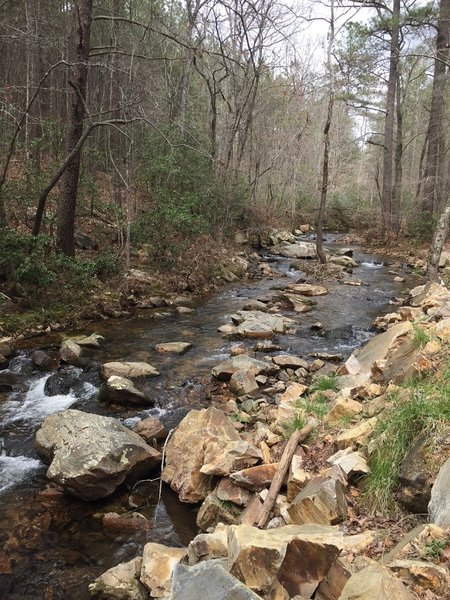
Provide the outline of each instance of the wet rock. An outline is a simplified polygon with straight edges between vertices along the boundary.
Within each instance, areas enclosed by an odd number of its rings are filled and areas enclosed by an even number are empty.
[[[81,347],[86,347],[96,349],[100,348],[102,344],[105,340],[105,338],[98,334],[94,333],[88,336],[78,336],[71,339]]]
[[[246,395],[251,394],[259,390],[259,386],[254,374],[251,370],[246,370],[242,369],[242,370],[237,371],[231,376],[229,385],[230,391],[239,397]]]
[[[186,352],[191,348],[192,348],[192,344],[188,342],[184,342],[180,341],[181,342],[170,342],[157,344],[155,347],[155,351],[162,353],[167,353],[182,354]]]
[[[252,358],[247,354],[243,354],[231,358],[228,360],[218,365],[212,369],[212,375],[218,379],[224,380],[226,381],[230,379],[233,374],[240,370],[251,371],[255,376],[261,374],[271,374],[277,372],[278,367],[270,363]]]
[[[73,367],[68,367],[58,371],[50,376],[46,381],[44,387],[44,392],[46,396],[67,395],[74,386],[79,382],[80,376],[80,370]]]
[[[310,302],[298,297],[297,295],[288,293],[284,293],[280,294],[280,297],[287,302],[290,308],[295,312],[300,313],[304,313],[309,312],[313,309],[313,305]]]
[[[60,485],[68,492],[85,500],[93,500],[108,496],[126,480],[136,480],[140,477],[144,477],[160,463],[160,453],[148,445],[136,434],[126,428],[115,419],[70,409],[65,411],[46,417],[36,435],[36,448],[43,461],[51,464],[47,472],[47,478]]]
[[[240,437],[232,423],[223,412],[213,407],[207,409],[190,411],[177,427],[166,446],[166,462],[162,474],[162,479],[170,485],[172,489],[178,493],[181,501],[195,503],[205,499],[212,486],[212,476],[203,474],[201,470],[205,462],[205,452],[209,444],[216,443],[219,448],[224,448],[231,442],[240,441]]]
[[[268,312],[268,307],[265,303],[258,300],[250,300],[243,306],[243,310],[248,311],[255,311]]]
[[[112,376],[117,376],[131,379],[141,377],[154,377],[159,375],[159,372],[150,364],[143,362],[130,362],[126,361],[124,362],[111,362],[103,364],[101,368],[101,374],[104,379],[108,379]]]
[[[262,458],[262,454],[260,450],[251,444],[243,440],[237,440],[229,442],[224,446],[222,441],[212,441],[206,445],[203,459],[204,463],[199,472],[207,475],[226,476],[231,473],[256,464]]]
[[[173,577],[171,600],[260,600],[260,596],[256,595],[238,580],[227,572],[217,560],[209,560],[200,563],[192,567],[188,567],[180,564],[175,567]]]
[[[233,323],[239,325],[238,330],[242,326],[249,327],[253,325],[272,330],[273,333],[284,333],[289,325],[290,324],[290,320],[280,316],[259,311],[239,311],[231,316]]]
[[[128,562],[120,564],[108,570],[96,579],[94,583],[89,585],[89,591],[92,596],[101,600],[149,600],[149,595],[138,579],[141,569],[142,559],[139,557]]]
[[[31,359],[34,366],[38,369],[44,371],[48,371],[53,370],[57,368],[57,363],[56,359],[49,354],[41,350],[35,350],[32,355]]]
[[[220,522],[227,525],[237,523],[241,511],[238,507],[231,503],[224,502],[217,497],[215,493],[211,493],[206,497],[197,513],[196,523],[200,531],[206,531],[210,529],[214,529]]]
[[[300,527],[291,525],[264,531],[245,525],[230,527],[228,537],[228,565],[231,573],[246,584],[251,589],[257,591],[269,591],[277,582],[282,585],[291,597],[298,595],[309,598],[328,572],[341,550],[344,536],[333,528],[322,527],[315,525],[308,525]]]
[[[152,528],[151,522],[144,516],[139,513],[129,513],[125,515],[120,515],[115,512],[104,513],[102,520],[103,527],[108,530],[119,532],[134,532],[147,531]]]
[[[188,550],[189,565],[194,565],[201,561],[227,557],[228,550],[227,545],[227,539],[228,535],[226,526],[218,526],[214,532],[210,533],[205,533],[199,534],[189,543]]]
[[[153,444],[154,440],[159,441],[166,439],[168,433],[164,425],[155,417],[151,416],[144,419],[137,424],[134,428],[134,432],[144,439],[148,444]]]
[[[187,555],[187,548],[174,548],[155,543],[147,543],[144,547],[140,576],[140,580],[150,593],[152,598],[164,598],[168,596],[170,592],[173,571],[176,565]]]
[[[359,263],[349,256],[348,256],[342,255],[344,256],[331,256],[328,261],[328,262],[349,268],[354,268],[359,266]]]
[[[292,293],[301,295],[309,297],[327,295],[329,292],[329,290],[323,286],[304,283],[302,284],[293,284],[288,286],[288,290]]]
[[[431,522],[437,525],[442,526],[450,525],[450,495],[449,491],[450,487],[450,459],[448,459],[440,469],[431,491],[431,497],[428,509]]]
[[[12,574],[12,565],[11,561],[8,556],[4,553],[0,551],[0,575],[8,575]]]
[[[80,357],[82,351],[80,346],[76,343],[71,340],[64,340],[61,346],[60,353],[60,359],[64,362],[70,364],[76,364]]]
[[[183,315],[193,314],[195,311],[194,309],[189,307],[183,306],[177,306],[176,310],[178,314]]]
[[[307,361],[302,358],[296,356],[284,355],[280,355],[272,358],[273,362],[281,368],[285,369],[286,368],[296,369],[301,368],[308,370],[308,365]]]
[[[252,491],[259,491],[269,486],[272,480],[275,475],[278,463],[274,463],[270,464],[265,464],[247,468],[231,474],[230,477],[234,483]]]
[[[415,596],[404,585],[400,580],[393,576],[389,570],[378,564],[372,564],[352,575],[344,587],[339,600],[414,600]]]
[[[287,511],[292,523],[300,525],[308,523],[315,523],[329,525],[337,524],[345,519],[347,514],[347,505],[345,497],[345,487],[339,479],[327,478],[319,476],[312,479],[297,495],[292,502]]]
[[[106,403],[119,404],[127,406],[151,406],[155,403],[142,392],[136,388],[131,380],[124,377],[116,376],[110,376],[106,382],[100,387],[98,394],[98,400]]]
[[[344,449],[356,445],[360,446],[366,443],[368,439],[373,432],[378,421],[377,417],[373,417],[363,421],[356,426],[343,432],[336,437],[336,445],[338,449]]]

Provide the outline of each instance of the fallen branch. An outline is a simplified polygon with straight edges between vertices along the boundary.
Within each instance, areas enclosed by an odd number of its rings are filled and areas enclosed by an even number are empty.
[[[307,438],[317,425],[317,421],[311,421],[301,429],[294,432],[291,436],[285,448],[281,459],[278,466],[277,471],[273,479],[267,496],[263,504],[262,510],[257,525],[261,528],[265,527],[267,521],[287,472],[298,444]]]

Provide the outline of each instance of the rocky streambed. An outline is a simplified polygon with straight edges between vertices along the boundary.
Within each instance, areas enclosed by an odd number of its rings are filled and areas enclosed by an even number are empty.
[[[336,592],[316,592],[322,580],[345,582],[351,574],[345,565],[335,561],[373,542],[372,534],[351,540],[335,527],[347,510],[345,495],[351,475],[362,476],[367,466],[364,454],[352,452],[372,431],[375,415],[360,420],[361,400],[374,400],[383,394],[382,385],[371,380],[374,362],[382,372],[388,355],[374,345],[344,363],[352,351],[373,335],[372,322],[381,313],[390,313],[406,289],[417,283],[408,265],[394,264],[356,249],[352,254],[332,238],[328,246],[336,272],[319,282],[308,256],[312,251],[306,239],[280,237],[259,261],[259,277],[236,284],[194,306],[187,297],[130,319],[86,326],[82,332],[71,332],[69,341],[40,338],[30,347],[15,351],[1,375],[0,530],[0,590],[5,598],[89,599],[88,585],[109,568],[122,565],[90,589],[100,597],[123,598],[169,597],[172,571],[177,563],[194,564],[201,558],[227,559],[228,570],[220,563],[204,563],[192,575],[186,566],[178,566],[172,598],[290,598],[294,597],[339,598]],[[320,474],[321,481],[314,480],[300,445],[290,463],[290,480],[270,513],[271,533],[253,528],[284,451],[287,440],[301,417],[305,424],[315,415],[298,415],[299,403],[313,379],[341,368],[343,389],[359,389],[358,393],[325,393],[329,421],[339,421],[341,438],[333,439],[333,473]],[[380,325],[394,331],[380,347],[390,350],[407,332],[416,313],[389,315]],[[386,586],[402,598],[398,581],[380,565],[368,565],[370,578],[386,581]],[[313,573],[291,576],[292,567],[305,552],[321,564]],[[172,430],[165,452],[164,484],[158,478],[164,438]],[[320,517],[313,516],[308,503],[321,503]],[[215,532],[210,538],[195,537],[199,529]],[[249,570],[248,562],[258,565],[256,573]],[[345,376],[357,379],[344,386]]]

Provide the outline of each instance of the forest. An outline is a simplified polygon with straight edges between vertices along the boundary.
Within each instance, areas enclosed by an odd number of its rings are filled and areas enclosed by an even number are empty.
[[[305,221],[344,231],[356,229],[390,243],[401,235],[419,243],[428,242],[448,201],[450,162],[448,130],[449,2],[412,2],[342,1],[287,4],[279,0],[155,2],[146,0],[76,1],[3,1],[0,7],[0,116],[1,120],[0,215],[3,277],[9,278],[17,266],[11,263],[11,251],[24,259],[17,283],[45,283],[58,268],[55,262],[77,269],[58,254],[72,258],[84,232],[102,247],[97,265],[84,266],[96,276],[129,267],[139,250],[157,270],[177,269],[193,248],[209,248],[228,242],[239,229],[257,236],[279,226],[295,227]]]

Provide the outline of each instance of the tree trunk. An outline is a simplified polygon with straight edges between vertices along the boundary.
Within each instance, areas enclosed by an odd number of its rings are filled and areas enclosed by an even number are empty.
[[[399,53],[400,6],[400,0],[394,0],[393,7],[390,52],[389,74],[386,101],[386,112],[384,132],[383,172],[381,205],[382,211],[382,234],[383,238],[388,237],[392,229],[393,174],[394,150],[395,111],[396,107],[396,92],[398,75]]]
[[[394,166],[394,181],[392,195],[392,231],[395,237],[399,235],[401,224],[401,201],[402,191],[403,169],[403,111],[400,76],[397,79],[397,89],[396,112],[397,124],[395,148]]]
[[[444,117],[446,74],[446,61],[449,54],[448,50],[450,31],[450,0],[441,0],[436,43],[436,56],[434,64],[434,73],[430,111],[427,132],[427,152],[425,165],[423,189],[422,212],[425,218],[432,216],[441,209],[442,203],[440,182],[442,178],[441,171],[444,163],[442,159],[445,154],[445,134]]]
[[[450,205],[447,205],[442,214],[436,227],[436,228],[431,246],[427,270],[427,279],[430,281],[439,281],[439,276],[438,271],[441,254],[447,237],[450,220]]]
[[[334,39],[334,0],[331,0],[331,15],[329,37],[327,53],[327,60],[329,79],[329,94],[327,115],[324,130],[324,136],[323,140],[324,146],[322,173],[321,195],[317,223],[316,246],[316,251],[320,264],[326,264],[326,256],[323,247],[323,231],[328,190],[329,172],[330,138],[330,129],[332,121],[334,104],[334,73],[332,59],[332,54]]]
[[[77,40],[75,66],[73,70],[71,83],[72,87],[68,129],[67,134],[67,150],[68,154],[76,147],[83,134],[83,121],[85,114],[85,105],[90,47],[90,43],[92,16],[92,0],[76,0],[75,5],[75,14],[77,21]],[[74,237],[76,205],[80,167],[81,154],[79,150],[65,171],[62,182],[60,199],[58,207],[57,222],[57,244],[59,249],[68,256],[73,256],[75,252]]]

